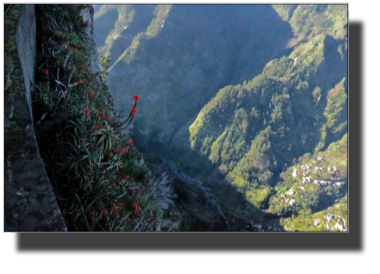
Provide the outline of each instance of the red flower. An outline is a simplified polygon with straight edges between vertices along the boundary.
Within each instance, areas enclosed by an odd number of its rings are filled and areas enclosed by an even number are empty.
[[[83,67],[82,64],[78,67],[82,68]]]
[[[92,92],[89,92],[89,93],[90,98],[93,94]]]
[[[76,53],[76,49],[75,48],[73,49],[74,53]]]
[[[60,137],[60,134],[56,133],[56,138]]]
[[[117,210],[117,206],[114,204],[112,208],[113,211],[116,211]]]
[[[134,116],[137,112],[137,111],[135,107],[132,107],[131,112]]]
[[[129,175],[126,175],[126,179],[130,178],[129,177]]]
[[[108,115],[106,115],[105,118],[105,120],[108,120]]]
[[[152,222],[153,226],[154,225],[156,221],[154,219]]]
[[[112,152],[110,152],[109,155],[112,156],[113,156]]]
[[[106,210],[104,210],[104,214],[107,215],[108,215],[108,211]]]
[[[139,100],[139,96],[138,95],[134,95],[133,98],[134,102],[135,101]]]
[[[66,41],[69,41],[69,38],[66,38]]]
[[[93,210],[91,213],[90,211],[90,216],[95,216],[95,214]]]
[[[131,137],[129,140],[129,145],[132,145],[133,141]]]
[[[61,37],[64,38],[64,34],[62,32]]]
[[[91,161],[91,166],[94,166],[95,163],[93,162],[95,161]]]
[[[119,149],[117,147],[114,151],[117,153],[119,153]]]
[[[70,50],[70,47],[67,47],[68,50]]]
[[[49,74],[48,73],[48,70],[46,68],[44,71],[45,75]]]
[[[120,163],[116,164],[119,166],[120,166]]]
[[[136,214],[138,214],[141,209],[139,205],[136,209]]]
[[[84,114],[87,116],[89,113],[89,109],[87,107],[84,111]]]
[[[81,79],[79,79],[78,82],[78,84],[81,84]]]
[[[122,207],[124,205],[121,203],[118,205]]]
[[[134,201],[133,206],[134,207],[138,206],[137,205]]]
[[[97,123],[93,126],[96,128],[98,128],[99,127]]]
[[[74,46],[76,49],[77,45],[77,44],[75,44]]]

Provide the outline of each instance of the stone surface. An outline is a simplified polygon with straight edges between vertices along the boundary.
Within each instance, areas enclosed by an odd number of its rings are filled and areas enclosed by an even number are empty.
[[[7,62],[5,74],[9,76],[9,84],[5,90],[4,101],[5,105],[4,114],[5,139],[4,143],[5,173],[4,191],[5,199],[4,206],[7,231],[67,231],[66,225],[59,208],[48,177],[43,160],[40,156],[33,123],[32,106],[32,94],[35,83],[34,72],[36,49],[36,27],[34,5],[12,5],[5,18],[5,55]],[[83,22],[89,21],[89,26],[86,32],[89,40],[93,40],[93,6],[82,10]],[[92,55],[92,73],[100,74],[99,57],[95,49]],[[112,106],[110,115],[118,115],[112,97],[107,93],[106,104]],[[99,84],[102,84],[99,75]]]
[[[32,116],[32,103],[31,96],[34,84],[34,69],[36,50],[36,29],[34,5],[13,5],[4,18],[5,30],[4,36],[5,46],[5,55],[12,61],[13,70],[10,75],[11,83],[4,94],[4,140],[5,177],[4,186],[4,206],[6,222],[8,231],[67,231],[66,226],[58,205],[45,169],[44,163],[41,158],[36,140]]]

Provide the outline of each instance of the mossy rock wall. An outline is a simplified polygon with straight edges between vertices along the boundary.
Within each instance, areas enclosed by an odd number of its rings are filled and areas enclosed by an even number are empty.
[[[5,199],[4,206],[6,223],[8,231],[67,231],[66,226],[54,194],[42,159],[40,155],[36,139],[32,115],[32,106],[31,95],[35,81],[34,77],[36,49],[36,27],[34,5],[12,5],[4,18],[5,30],[5,57],[6,61],[5,72],[4,113],[4,166],[5,173],[4,190]]]

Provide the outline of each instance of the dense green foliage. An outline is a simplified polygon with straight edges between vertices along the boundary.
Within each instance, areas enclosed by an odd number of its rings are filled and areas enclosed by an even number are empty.
[[[344,44],[326,35],[317,33],[315,37],[311,36],[309,40],[295,48],[289,56],[273,60],[266,65],[262,73],[249,82],[236,86],[229,86],[220,90],[214,98],[202,109],[194,123],[190,127],[190,139],[192,148],[209,157],[212,162],[220,165],[227,175],[227,179],[247,194],[248,200],[257,206],[263,206],[266,200],[261,193],[265,193],[267,198],[272,193],[267,188],[277,185],[279,173],[294,159],[309,151],[320,150],[330,143],[340,139],[346,131],[347,115],[346,91],[344,86],[347,69],[346,57],[340,57],[338,51],[345,48]],[[338,75],[344,79],[337,84]],[[346,50],[341,56],[347,56]],[[329,74],[336,76],[333,80]]]
[[[106,76],[104,70],[100,71],[90,65],[94,55],[95,47],[93,40],[86,32],[87,23],[84,23],[80,11],[93,8],[84,5],[36,5],[38,31],[37,82],[33,108],[36,124],[38,141],[52,185],[68,229],[72,231],[143,231],[172,230],[179,226],[176,218],[164,219],[164,214],[173,196],[165,178],[153,179],[149,171],[143,163],[141,155],[133,145],[133,141],[127,135],[125,130],[132,120],[135,113],[122,120],[115,110],[102,77]],[[107,66],[107,58],[100,58],[103,66]],[[133,97],[135,108],[138,98]]]

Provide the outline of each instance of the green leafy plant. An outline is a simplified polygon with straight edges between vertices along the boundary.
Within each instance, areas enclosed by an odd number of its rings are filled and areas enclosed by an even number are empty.
[[[161,231],[177,229],[180,220],[164,220],[163,213],[168,204],[162,202],[162,194],[170,199],[171,188],[158,187],[147,168],[138,164],[140,155],[133,145],[133,140],[125,133],[125,129],[130,125],[136,112],[138,96],[133,96],[134,104],[128,117],[123,123],[114,108],[112,101],[108,99],[109,95],[101,73],[94,71],[90,64],[96,49],[92,38],[88,36],[87,26],[80,14],[84,9],[93,9],[86,5],[36,5],[37,21],[39,27],[38,40],[40,46],[37,57],[37,91],[34,96],[34,117],[37,117],[36,127],[39,146],[62,213],[66,221],[67,228],[72,231]]]

